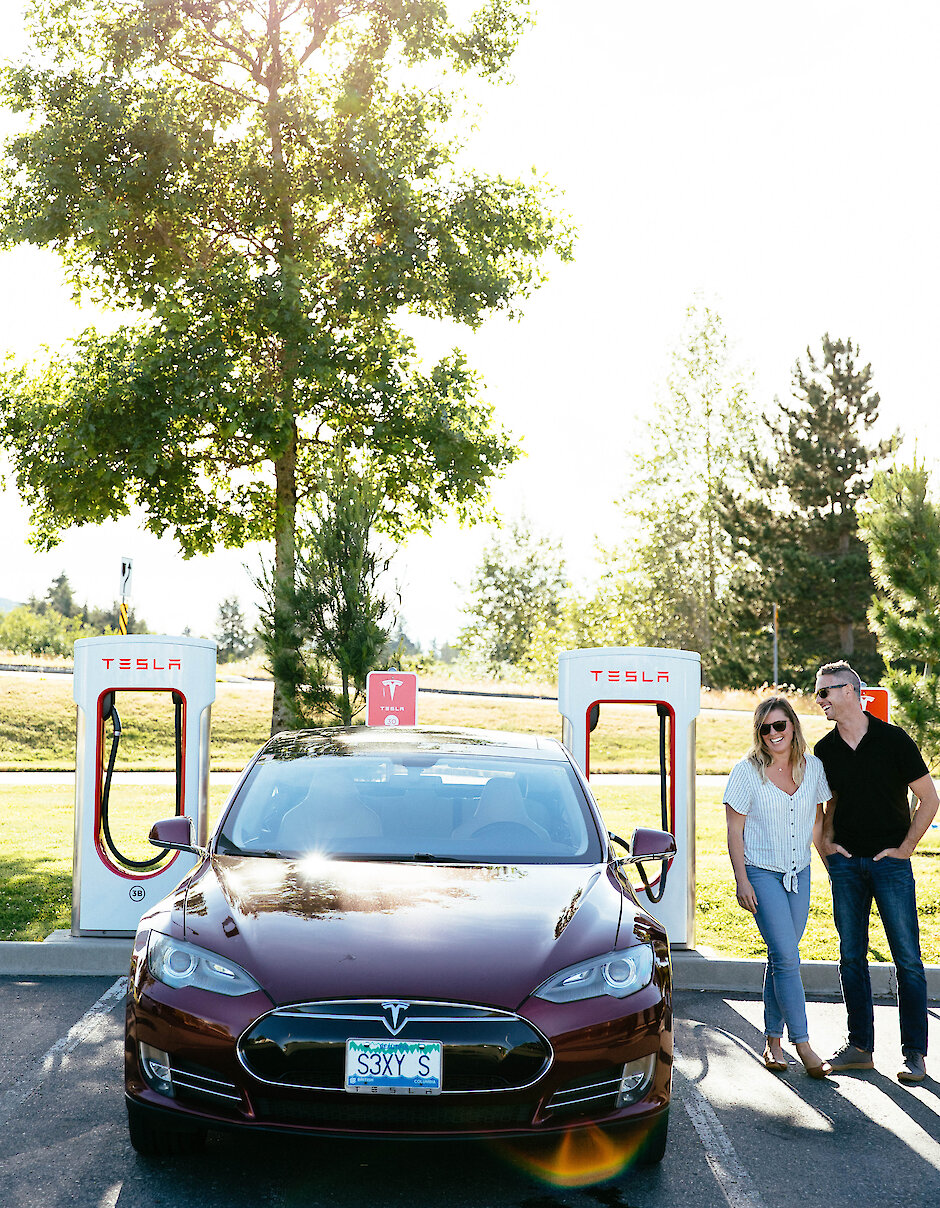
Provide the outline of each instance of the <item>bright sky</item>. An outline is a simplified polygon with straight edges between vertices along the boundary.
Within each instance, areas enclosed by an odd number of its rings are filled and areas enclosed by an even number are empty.
[[[494,320],[479,333],[427,332],[444,350],[456,339],[485,378],[500,421],[523,440],[527,455],[494,490],[494,505],[507,520],[525,512],[538,531],[562,540],[573,576],[592,578],[595,534],[610,542],[619,534],[614,500],[628,492],[627,455],[641,418],[654,406],[687,306],[698,292],[721,314],[739,360],[755,371],[757,407],[788,393],[793,361],[826,332],[858,341],[881,395],[885,430],[900,426],[932,465],[940,445],[940,409],[930,363],[940,323],[938,193],[940,8],[931,0],[898,0],[890,8],[870,0],[796,0],[775,7],[746,0],[676,0],[656,5],[630,0],[541,0],[539,19],[516,58],[516,84],[490,97],[472,157],[482,167],[518,174],[533,164],[561,189],[580,232],[576,264],[557,267],[518,325]],[[0,502],[3,549],[0,597],[24,599],[64,568],[81,600],[103,605],[117,595],[120,556],[134,556],[134,605],[154,629],[212,634],[220,599],[237,594],[249,611],[254,590],[243,564],[258,565],[241,550],[184,563],[169,540],[158,542],[129,520],[69,534],[57,550],[41,556],[26,545],[27,517],[8,483]],[[462,597],[489,531],[442,524],[430,538],[414,538],[393,564],[402,592],[405,627],[423,642],[455,639]],[[85,323],[67,305],[53,262],[25,249],[0,257],[0,344],[20,353],[44,343],[54,346]],[[12,53],[20,38],[17,0],[4,0],[0,9],[0,51]]]

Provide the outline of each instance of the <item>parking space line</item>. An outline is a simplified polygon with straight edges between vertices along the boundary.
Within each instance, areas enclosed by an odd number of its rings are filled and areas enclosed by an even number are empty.
[[[82,1043],[94,1040],[104,1020],[116,1004],[123,999],[127,986],[127,977],[121,977],[99,998],[69,1030],[66,1034],[54,1043],[32,1067],[15,1079],[11,1087],[0,1095],[0,1126],[4,1126],[10,1117],[38,1088],[46,1077],[57,1069],[68,1055]]]
[[[760,1194],[749,1174],[740,1161],[729,1138],[710,1103],[696,1086],[678,1071],[674,1070],[675,1089],[703,1145],[707,1161],[730,1208],[764,1208]]]

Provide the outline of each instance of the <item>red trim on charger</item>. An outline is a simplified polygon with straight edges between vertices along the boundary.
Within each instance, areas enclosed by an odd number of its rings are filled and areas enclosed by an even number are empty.
[[[176,860],[180,852],[173,852],[167,862],[151,870],[133,869],[124,868],[115,863],[103,842],[101,815],[101,795],[104,772],[103,748],[104,740],[104,719],[102,715],[102,701],[109,693],[128,692],[178,692],[182,699],[182,732],[181,736],[180,801],[185,803],[186,731],[187,700],[184,694],[177,688],[162,688],[112,687],[101,692],[96,705],[96,717],[97,725],[94,826],[95,848],[98,857],[109,871],[130,881],[144,881],[163,874]]]

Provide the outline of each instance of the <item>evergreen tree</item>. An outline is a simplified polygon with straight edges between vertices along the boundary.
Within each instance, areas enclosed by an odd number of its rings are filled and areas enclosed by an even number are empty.
[[[940,509],[928,496],[928,474],[922,463],[875,474],[871,489],[869,505],[859,514],[860,528],[868,547],[877,591],[869,615],[887,671],[884,680],[892,695],[896,721],[911,733],[932,769],[940,763]]]
[[[52,582],[46,594],[46,600],[50,608],[67,618],[75,616],[81,611],[76,604],[71,586],[63,570]]]
[[[277,689],[289,706],[288,722],[296,727],[319,722],[325,713],[344,725],[350,725],[365,703],[366,676],[380,666],[392,626],[383,623],[390,607],[379,591],[378,581],[390,564],[373,548],[373,534],[384,505],[381,491],[353,468],[346,454],[338,453],[327,473],[320,492],[325,504],[317,518],[298,528],[294,578],[285,582],[272,567],[258,582],[264,597],[259,629]],[[338,690],[330,685],[334,676],[340,680]]]
[[[254,640],[246,624],[239,601],[236,597],[230,597],[223,600],[219,605],[215,638],[218,651],[218,660],[223,663],[241,660],[251,652],[254,646]]]
[[[794,371],[792,403],[778,405],[778,414],[765,420],[774,447],[771,456],[750,458],[751,484],[746,493],[727,489],[722,493],[721,520],[738,556],[716,641],[716,675],[719,682],[753,687],[770,679],[770,628],[774,601],[779,607],[781,681],[809,686],[817,664],[839,657],[850,659],[864,679],[877,676],[880,664],[866,614],[874,590],[865,546],[858,533],[858,506],[869,490],[875,463],[890,453],[893,441],[871,442],[867,435],[877,420],[880,398],[873,387],[871,365],[858,366],[858,350],[851,340],[836,340],[823,336],[821,356],[808,347],[805,364],[797,360]]]
[[[722,490],[741,481],[748,453],[754,449],[755,427],[747,374],[733,363],[721,317],[698,298],[687,310],[685,331],[673,356],[664,396],[652,411],[630,476],[631,494],[623,503],[629,526],[636,534],[634,547],[624,551],[624,594],[641,602],[632,624],[641,645],[674,647],[700,651],[708,668],[713,629],[720,609],[730,567],[731,545],[720,524],[719,501]]]

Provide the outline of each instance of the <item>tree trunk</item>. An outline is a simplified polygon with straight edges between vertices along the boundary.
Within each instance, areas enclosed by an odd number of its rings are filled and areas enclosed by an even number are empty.
[[[274,589],[277,596],[283,583],[293,583],[295,574],[295,528],[297,495],[296,474],[297,425],[292,421],[290,438],[287,450],[275,461],[276,487],[275,547],[275,578]],[[272,734],[291,728],[291,711],[283,696],[280,685],[275,678],[271,730]]]

